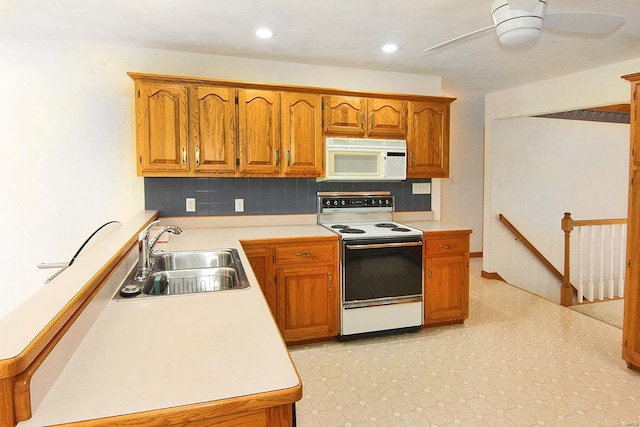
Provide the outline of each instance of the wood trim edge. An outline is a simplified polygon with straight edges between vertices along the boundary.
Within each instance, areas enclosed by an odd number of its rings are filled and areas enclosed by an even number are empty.
[[[185,425],[190,422],[201,426],[203,421],[214,418],[292,404],[302,398],[302,383],[290,388],[249,396],[245,396],[175,407],[98,419],[77,422],[55,425],[59,427],[91,427],[128,426],[163,427],[171,425]]]
[[[481,251],[479,252],[470,252],[470,258],[482,258],[483,256],[483,252]]]
[[[499,280],[506,283],[506,281],[496,272],[487,272],[483,270],[481,272],[481,277],[487,279],[495,280]]]

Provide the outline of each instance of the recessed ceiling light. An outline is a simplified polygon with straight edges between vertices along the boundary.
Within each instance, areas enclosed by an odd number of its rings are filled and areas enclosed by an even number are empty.
[[[397,45],[393,44],[387,44],[382,47],[382,50],[387,53],[391,53],[397,51],[398,47]]]
[[[273,31],[267,28],[261,28],[256,31],[256,36],[263,39],[267,39],[272,37],[273,35]]]

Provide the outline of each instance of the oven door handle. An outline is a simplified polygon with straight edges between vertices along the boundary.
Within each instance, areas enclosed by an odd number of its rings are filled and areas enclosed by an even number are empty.
[[[422,241],[416,241],[414,242],[400,242],[394,243],[372,244],[350,245],[347,244],[345,248],[355,250],[366,249],[390,248],[402,247],[422,246]]]

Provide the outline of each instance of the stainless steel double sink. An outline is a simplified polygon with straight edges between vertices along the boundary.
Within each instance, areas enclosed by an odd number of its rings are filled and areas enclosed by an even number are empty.
[[[237,250],[232,248],[224,249],[193,251],[159,252],[153,253],[151,270],[143,281],[136,277],[140,274],[138,268],[134,268],[114,298],[119,299],[132,299],[165,295],[172,295],[245,289],[250,286]]]

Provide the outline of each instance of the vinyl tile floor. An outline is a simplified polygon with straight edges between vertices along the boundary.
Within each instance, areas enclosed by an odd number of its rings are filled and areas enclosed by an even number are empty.
[[[472,259],[470,269],[470,317],[464,324],[426,329],[417,332],[345,342],[335,341],[291,347],[290,352],[303,381],[303,397],[296,405],[298,427],[366,426],[640,426],[640,374],[627,368],[621,357],[621,330],[499,281],[480,278],[481,259]]]

